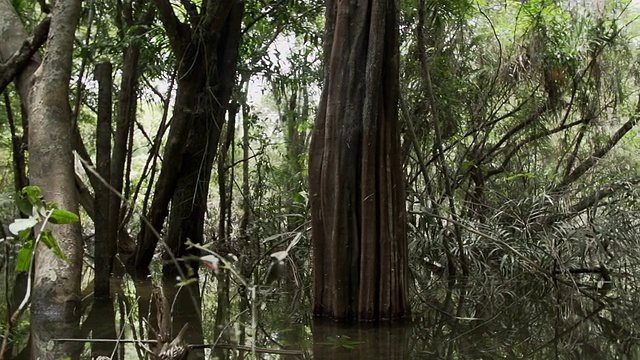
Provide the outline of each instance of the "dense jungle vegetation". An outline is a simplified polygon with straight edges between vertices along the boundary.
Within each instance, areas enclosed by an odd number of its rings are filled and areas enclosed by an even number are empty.
[[[392,144],[390,154],[373,147],[373,164],[397,157],[399,165],[378,172],[377,186],[403,190],[405,213],[388,217],[406,222],[372,226],[380,232],[406,233],[407,281],[407,305],[389,316],[375,299],[375,311],[345,309],[346,319],[383,320],[402,316],[406,321],[383,322],[385,335],[320,322],[313,314],[343,319],[318,305],[318,289],[336,288],[343,271],[353,278],[352,266],[322,271],[335,277],[318,287],[318,260],[316,204],[329,204],[344,194],[314,194],[321,177],[313,163],[315,138],[319,128],[341,93],[326,90],[337,68],[326,69],[340,47],[341,22],[333,0],[104,0],[0,0],[0,263],[3,273],[0,304],[1,358],[24,358],[47,353],[74,358],[152,358],[168,348],[190,345],[192,358],[255,358],[632,359],[640,358],[640,222],[640,138],[637,133],[640,116],[640,2],[623,0],[406,0],[388,1],[385,39],[397,40],[397,49],[386,45],[381,73],[388,78],[397,64],[396,114],[392,106],[373,113],[397,116],[397,128],[379,138]],[[360,52],[355,45],[343,51],[345,68],[359,74],[357,59],[370,60],[377,52]],[[401,265],[376,258],[376,274],[394,284]],[[351,2],[354,14],[375,19],[377,8],[365,0]],[[333,87],[367,109],[376,108],[354,88]],[[327,154],[348,154],[341,139],[318,146]],[[339,256],[352,242],[339,240],[326,246],[326,257]],[[373,23],[369,27],[352,41],[373,44],[378,34]],[[343,162],[345,167],[366,178],[366,164]],[[327,124],[346,128],[347,119],[328,119]],[[324,207],[321,218],[343,216]],[[127,343],[124,339],[153,340],[146,345]],[[87,339],[87,343],[56,341],[61,338]],[[366,182],[353,193],[366,193]],[[103,338],[121,342],[91,342]]]

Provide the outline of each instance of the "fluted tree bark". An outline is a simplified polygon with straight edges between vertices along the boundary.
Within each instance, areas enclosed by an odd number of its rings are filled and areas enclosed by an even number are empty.
[[[314,314],[342,320],[354,319],[369,321],[406,317],[410,311],[407,295],[408,285],[407,281],[408,267],[404,186],[400,160],[397,104],[399,83],[398,9],[395,0],[371,0],[345,1],[327,0],[324,53],[326,66],[323,92],[313,132],[309,167],[314,266]]]

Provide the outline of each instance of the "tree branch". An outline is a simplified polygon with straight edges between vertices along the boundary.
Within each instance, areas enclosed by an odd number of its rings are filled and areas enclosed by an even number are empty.
[[[177,58],[180,58],[184,52],[184,46],[190,42],[189,38],[191,34],[191,30],[189,26],[181,22],[180,21],[175,14],[169,0],[154,0],[158,9],[159,18],[163,24],[169,40],[171,47],[174,51]]]
[[[597,150],[588,158],[575,168],[575,170],[565,177],[561,183],[556,187],[555,191],[561,191],[581,177],[585,173],[589,170],[617,144],[622,138],[627,133],[637,124],[640,119],[640,95],[639,97],[635,112],[627,122],[612,135],[607,144],[601,148]]]
[[[202,17],[203,15],[202,27],[207,30],[207,34],[218,34],[226,23],[226,19],[229,13],[234,6],[237,0],[214,1],[210,0],[206,0],[203,4]]]
[[[46,17],[42,22],[37,25],[34,29],[32,37],[28,40],[24,42],[20,49],[5,63],[0,65],[0,93],[4,91],[8,84],[26,68],[31,58],[46,41],[49,30],[51,19],[50,17]]]
[[[506,154],[504,159],[499,167],[491,169],[487,172],[487,177],[490,177],[496,175],[505,171],[509,163],[514,156],[525,146],[530,143],[543,138],[551,135],[568,129],[575,126],[585,123],[586,119],[582,119],[568,124],[561,125],[553,129],[540,132],[527,138],[523,140],[512,148],[511,151]]]

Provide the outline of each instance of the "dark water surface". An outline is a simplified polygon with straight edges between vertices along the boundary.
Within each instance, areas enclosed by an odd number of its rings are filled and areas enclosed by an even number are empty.
[[[159,347],[157,339],[169,342],[188,324],[181,344],[191,347],[188,359],[528,359],[640,359],[637,299],[625,299],[622,295],[630,285],[621,284],[607,294],[599,294],[595,283],[593,289],[554,282],[548,279],[523,278],[519,281],[502,282],[479,279],[449,283],[443,281],[425,282],[425,288],[413,288],[413,317],[404,321],[376,324],[339,324],[327,319],[315,319],[308,313],[310,296],[308,286],[295,286],[296,279],[268,286],[246,287],[227,275],[205,274],[199,282],[183,286],[158,280],[138,282],[127,279],[114,279],[112,301],[93,302],[88,297],[75,340],[59,339],[54,341],[73,343],[77,345],[75,354],[70,354],[70,358],[154,359]]]

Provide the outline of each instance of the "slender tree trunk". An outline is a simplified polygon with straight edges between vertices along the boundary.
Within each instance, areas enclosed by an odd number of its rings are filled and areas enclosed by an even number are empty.
[[[112,230],[112,222],[117,221],[109,215],[110,203],[116,198],[115,194],[111,194],[109,187],[111,183],[111,128],[112,106],[112,68],[111,63],[106,62],[97,65],[95,71],[95,77],[99,84],[98,99],[98,115],[96,135],[96,159],[97,171],[101,179],[96,183],[95,194],[95,213],[94,217],[95,231],[95,288],[94,293],[96,298],[110,298],[110,279],[113,261],[115,255],[117,242],[117,233]]]
[[[325,41],[325,83],[312,138],[309,169],[314,265],[314,314],[338,319],[383,320],[407,316],[410,310],[407,296],[408,284],[408,269],[404,186],[400,160],[397,103],[398,99],[399,61],[397,9],[394,0],[343,2],[328,0]]]
[[[80,15],[81,0],[57,0],[53,8],[51,26],[47,43],[47,53],[33,78],[32,100],[29,109],[30,126],[29,131],[30,154],[29,158],[30,184],[41,187],[44,199],[57,203],[61,208],[77,213],[78,209],[75,186],[71,115],[69,104],[69,87],[75,30]],[[35,269],[31,308],[31,325],[34,342],[32,353],[33,358],[59,358],[73,356],[75,348],[65,343],[47,341],[51,338],[72,336],[79,320],[80,284],[83,251],[80,224],[55,225],[51,230],[68,262],[61,260],[42,244],[36,250]]]
[[[152,229],[160,230],[168,213],[168,205],[171,200],[171,212],[167,240],[168,249],[177,256],[187,255],[185,241],[202,242],[205,212],[212,167],[217,150],[226,109],[233,89],[240,37],[240,31],[244,2],[232,1],[213,6],[209,1],[203,3],[202,7],[213,13],[204,14],[202,22],[215,21],[207,26],[199,24],[192,29],[187,24],[180,22],[167,1],[156,0],[160,16],[169,36],[171,45],[178,61],[178,88],[171,129],[167,141],[163,165],[156,187],[153,201],[148,214],[149,224],[143,226],[134,262],[137,270],[143,272],[147,269],[153,255],[158,238]],[[165,267],[168,277],[173,275],[169,267]],[[206,47],[200,46],[204,40]]]
[[[217,46],[212,46],[217,56],[209,55],[209,59],[217,59],[212,63],[205,63],[209,72],[213,72],[207,80],[206,86],[211,89],[201,97],[203,112],[196,117],[190,132],[188,144],[182,158],[182,166],[177,188],[172,201],[172,211],[169,223],[168,242],[169,248],[179,256],[198,254],[188,250],[186,244],[187,240],[197,243],[204,243],[203,231],[209,187],[214,161],[219,149],[219,143],[226,112],[235,82],[235,72],[240,41],[240,28],[243,11],[243,2],[238,2],[231,9],[222,28],[220,40]],[[171,269],[164,267],[168,276],[174,275]],[[194,262],[191,266],[198,266]]]
[[[128,139],[136,119],[137,101],[139,78],[140,55],[142,50],[143,41],[142,36],[145,32],[147,27],[153,20],[155,16],[154,6],[147,0],[139,0],[133,4],[129,3],[126,7],[123,16],[126,28],[122,29],[122,33],[131,31],[132,40],[123,55],[122,72],[118,97],[118,103],[111,166],[112,188],[119,193],[123,193],[123,186],[125,175],[125,166],[127,155],[132,153]],[[119,241],[121,249],[130,249],[135,245],[126,243],[131,237],[119,228],[124,219],[125,212],[121,211],[122,203],[121,198],[115,195],[110,203],[109,216],[111,220],[110,225],[110,233],[121,234]],[[133,8],[136,7],[145,8],[139,19],[135,19],[135,12]]]
[[[10,99],[7,90],[4,93],[4,99],[6,111],[6,114],[10,130],[12,143],[12,160],[14,180],[14,189],[17,193],[23,188],[28,185],[28,180],[26,172],[25,152],[26,146],[23,140],[25,136],[24,135],[19,135],[17,131]]]
[[[141,231],[138,237],[138,242],[134,256],[130,260],[130,264],[135,270],[138,275],[143,276],[148,273],[148,268],[154,254],[158,240],[158,235],[168,214],[168,205],[175,190],[181,167],[181,154],[187,142],[188,131],[192,124],[193,119],[190,113],[195,107],[194,103],[197,98],[197,83],[194,75],[186,74],[182,71],[178,71],[179,79],[173,115],[171,121],[172,125],[169,131],[163,159],[163,164],[155,186],[153,199],[146,216],[147,221],[143,221]]]
[[[308,120],[308,92],[306,88],[298,89],[294,88],[288,100],[288,106],[283,118],[286,127],[285,138],[287,153],[287,158],[290,175],[287,185],[287,192],[290,197],[288,206],[287,219],[287,231],[297,231],[304,223],[305,219],[303,213],[305,209],[301,208],[300,203],[295,202],[296,196],[303,191],[305,182],[303,172],[304,163],[302,157],[306,148],[306,132],[300,130],[301,123]],[[302,104],[298,104],[301,96]]]

